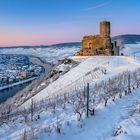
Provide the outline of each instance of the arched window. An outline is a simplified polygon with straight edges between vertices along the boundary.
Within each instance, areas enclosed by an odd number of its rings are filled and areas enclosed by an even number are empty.
[[[93,48],[92,47],[92,43],[90,41],[89,45],[89,49]]]

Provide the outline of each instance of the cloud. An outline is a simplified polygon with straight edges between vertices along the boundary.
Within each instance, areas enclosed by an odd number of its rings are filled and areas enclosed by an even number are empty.
[[[86,9],[83,10],[88,11],[101,8],[106,6],[107,5],[108,5],[113,1],[111,0],[108,1],[95,6],[86,8]]]

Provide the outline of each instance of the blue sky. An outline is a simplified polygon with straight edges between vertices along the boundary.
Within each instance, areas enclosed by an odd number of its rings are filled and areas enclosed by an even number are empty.
[[[140,19],[139,15],[140,11],[140,0],[0,0],[0,46],[25,45],[33,45],[50,44],[62,42],[80,41],[84,35],[93,34],[97,34],[99,29],[99,22],[102,20],[110,20],[112,25],[112,36],[123,34],[140,34]]]

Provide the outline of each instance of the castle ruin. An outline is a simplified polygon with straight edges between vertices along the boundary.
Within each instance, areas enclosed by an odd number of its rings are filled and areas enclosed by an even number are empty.
[[[100,23],[100,35],[94,35],[88,36],[84,36],[82,42],[82,48],[74,55],[79,56],[86,56],[103,55],[119,55],[119,47],[115,41],[115,43],[111,43],[111,39],[110,35],[111,31],[110,26],[110,22],[108,21],[103,21],[101,22]]]

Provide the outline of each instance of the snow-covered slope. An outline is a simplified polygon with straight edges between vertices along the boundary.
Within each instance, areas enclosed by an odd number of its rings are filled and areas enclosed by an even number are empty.
[[[116,134],[116,140],[139,140],[140,138],[140,125],[139,127],[140,119],[140,114],[139,109],[140,111],[140,107],[139,96],[137,100],[134,101],[132,105],[127,107],[125,105],[126,111],[127,112],[123,112],[123,117],[125,118],[120,121],[119,122],[116,126],[116,129],[115,127],[114,131]],[[129,115],[124,117],[124,116],[129,110]],[[139,91],[140,90],[136,91],[139,92]]]
[[[123,48],[122,52],[124,55],[128,55],[138,58],[136,57],[140,57],[140,43],[136,44],[125,44],[124,46],[124,50]]]
[[[116,81],[108,86],[106,84],[102,88],[103,80],[107,81],[108,79],[113,77],[128,70],[133,71],[140,67],[140,60],[132,56],[133,52],[139,52],[139,45],[129,45],[127,44],[123,50],[124,54],[131,55],[131,56],[106,57],[108,56],[82,57],[70,57],[73,59],[80,62],[80,64],[72,69],[68,72],[55,81],[50,84],[50,85],[33,97],[33,101],[39,101],[41,108],[37,109],[40,111],[35,112],[34,116],[35,120],[32,122],[26,120],[27,122],[24,121],[24,114],[14,120],[16,122],[9,122],[8,125],[4,124],[0,129],[0,139],[5,140],[17,140],[25,137],[29,133],[28,135],[34,136],[40,140],[44,140],[48,139],[53,140],[80,140],[132,140],[140,140],[139,129],[139,119],[136,123],[132,122],[135,126],[131,125],[131,116],[129,123],[125,118],[129,117],[130,109],[134,105],[137,100],[140,100],[140,89],[134,90],[137,85],[138,84],[132,85],[132,94],[124,92],[128,89],[128,74],[126,77],[126,84],[125,81],[118,86],[126,85],[121,92],[114,93],[114,91],[109,93],[105,92],[105,86],[111,87]],[[89,82],[90,85],[90,89],[95,90],[91,87],[96,83],[99,83],[98,89],[92,94],[94,98],[94,94],[102,92],[107,93],[105,94],[97,94],[97,98],[93,99],[93,103],[98,98],[104,99],[95,107],[95,116],[90,116],[87,120],[84,116],[80,121],[77,121],[77,116],[75,112],[78,107],[80,99],[73,102],[72,98],[70,103],[66,99],[66,102],[60,102],[61,100],[57,103],[57,97],[54,104],[53,100],[49,100],[45,100],[45,98],[50,98],[58,95],[63,95],[66,93],[72,94],[82,90]],[[114,137],[114,129],[119,125],[123,126],[124,132],[120,135]],[[31,108],[31,100],[29,100],[22,105],[23,108]],[[106,94],[109,94],[111,96],[105,108],[105,104]],[[61,133],[58,133],[57,126],[58,128],[61,124]],[[46,101],[42,107],[41,101]],[[119,77],[119,80],[122,81],[124,77]],[[40,117],[39,119],[35,119],[37,118],[39,112]],[[114,101],[113,95],[116,96]],[[28,113],[28,117],[32,116]],[[47,101],[49,101],[50,104],[47,104]],[[120,93],[122,94],[120,99]],[[134,78],[136,81],[137,77]],[[133,49],[130,48],[133,47]],[[132,74],[135,75],[135,73]]]
[[[136,117],[135,116],[135,120],[130,117],[129,118],[130,107],[132,107],[135,102],[140,100],[140,89],[138,89],[133,92],[133,93],[122,99],[119,99],[115,101],[115,103],[110,102],[108,106],[105,109],[103,106],[99,106],[97,109],[96,115],[90,118],[83,120],[80,124],[78,123],[75,127],[74,122],[74,118],[71,118],[71,120],[73,120],[72,124],[69,126],[64,126],[66,127],[62,129],[62,135],[54,134],[50,136],[43,134],[45,135],[40,134],[39,139],[40,140],[46,140],[46,137],[51,140],[140,140],[140,127],[139,125],[140,119],[138,118],[140,115],[140,113],[138,117]],[[122,134],[115,136],[113,129],[116,127],[114,126],[122,126]],[[122,120],[126,119],[125,120],[125,121]]]
[[[64,109],[56,109],[56,112],[52,112],[47,108],[42,112],[41,113],[40,118],[35,121],[29,123],[28,120],[24,125],[21,118],[16,118],[16,119],[12,124],[12,120],[8,125],[4,124],[0,129],[0,136],[1,140],[20,140],[28,137],[27,136],[27,135],[32,137],[32,139],[45,140],[47,139],[52,140],[86,140],[120,140],[139,140],[139,122],[138,120],[136,126],[135,123],[136,122],[132,122],[135,126],[135,130],[134,127],[128,127],[126,123],[122,123],[123,120],[129,117],[130,107],[132,107],[135,102],[140,100],[140,87],[139,89],[133,90],[133,92],[132,93],[127,95],[128,96],[123,95],[121,99],[118,95],[113,103],[112,99],[110,99],[106,107],[105,107],[103,103],[101,104],[96,108],[95,115],[88,118],[84,118],[80,121],[77,121],[77,118],[74,112],[73,114],[68,106]],[[119,122],[121,122],[122,127],[127,127],[126,132],[123,128],[123,132],[120,132],[124,135],[115,136],[114,133],[114,129],[117,125],[118,127]],[[61,129],[61,133],[60,134],[57,130],[57,125],[62,128]],[[60,121],[62,124],[59,125]]]
[[[62,76],[36,95],[33,97],[34,101],[39,101],[43,99],[48,98],[59,95],[63,95],[65,93],[70,93],[78,91],[82,91],[87,84],[88,83],[90,83],[90,87],[96,83],[94,82],[98,82],[106,79],[107,78],[111,77],[128,70],[133,70],[137,69],[140,65],[139,61],[138,61],[131,57],[124,56],[112,57],[114,56],[107,57],[109,56],[92,56],[90,57],[81,57],[71,57],[75,60],[79,60],[80,62],[80,58],[81,58],[81,63],[76,67],[72,69],[67,73]],[[24,107],[29,107],[31,102],[31,100],[29,100],[22,105]]]

